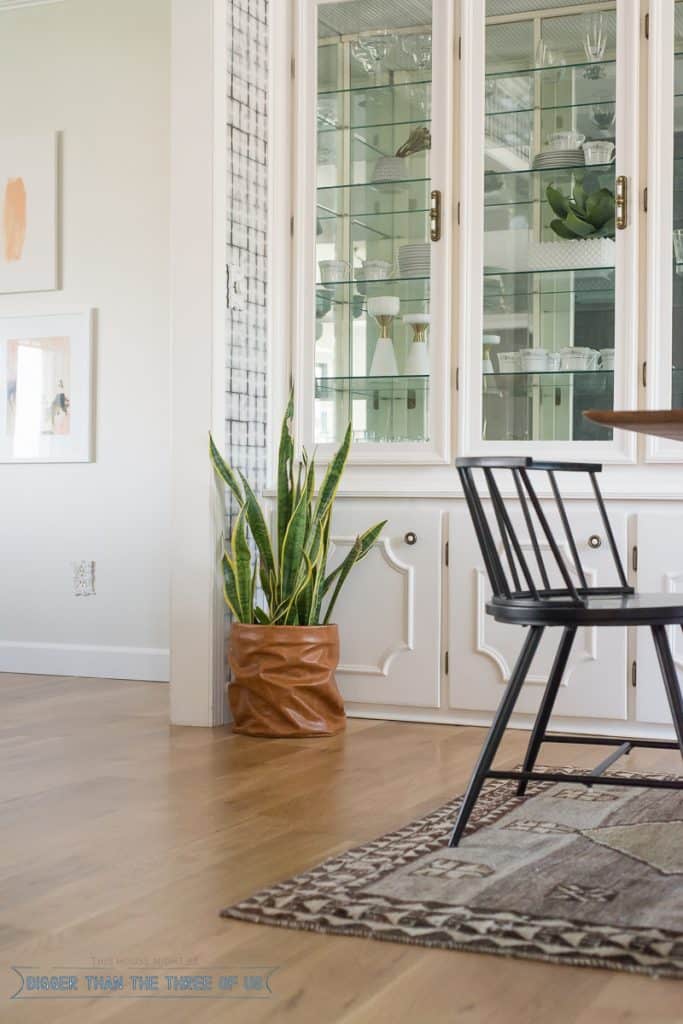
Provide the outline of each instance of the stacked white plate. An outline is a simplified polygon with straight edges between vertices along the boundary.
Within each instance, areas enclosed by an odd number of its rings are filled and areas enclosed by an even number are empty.
[[[565,167],[569,167],[585,164],[585,157],[582,149],[578,149],[550,150],[546,150],[541,152],[534,157],[533,164],[533,170],[553,169]]]
[[[399,273],[401,277],[429,277],[431,267],[431,249],[429,243],[402,244],[398,250]]]

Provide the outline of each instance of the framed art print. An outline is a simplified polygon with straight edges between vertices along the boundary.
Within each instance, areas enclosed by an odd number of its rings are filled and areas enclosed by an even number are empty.
[[[53,133],[48,135],[0,138],[0,289],[2,293],[52,290],[58,288],[57,253],[57,135]]]
[[[92,460],[92,310],[31,314],[0,315],[0,462],[87,462]]]

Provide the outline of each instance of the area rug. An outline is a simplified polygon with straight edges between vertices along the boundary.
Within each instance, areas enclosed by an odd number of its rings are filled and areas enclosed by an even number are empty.
[[[459,798],[394,832],[346,852],[222,911],[222,916],[269,925],[412,944],[683,978],[683,791],[538,782],[530,785],[525,799],[515,796],[515,782],[492,780],[486,784],[460,847],[450,850],[446,845],[459,802]]]

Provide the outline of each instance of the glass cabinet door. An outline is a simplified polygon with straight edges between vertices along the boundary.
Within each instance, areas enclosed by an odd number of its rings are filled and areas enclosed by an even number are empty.
[[[435,114],[446,106],[434,100],[434,91],[443,67],[444,40],[437,42],[439,19],[434,8],[446,9],[443,0],[408,0],[404,2],[353,0],[322,1],[306,7],[315,45],[315,83],[311,82],[313,63],[299,88],[315,88],[315,138],[302,143],[307,153],[314,152],[315,217],[300,244],[314,256],[314,267],[304,258],[316,280],[303,301],[302,320],[309,338],[302,361],[313,399],[307,435],[317,446],[336,445],[352,422],[355,453],[399,449],[419,454],[429,451],[444,419],[443,408],[435,416],[432,377],[441,351],[446,301],[439,294],[440,222],[444,174],[439,168],[451,137],[448,126],[435,124]]]
[[[650,15],[649,37],[648,130],[647,293],[647,343],[645,361],[642,370],[645,404],[650,409],[683,408],[683,3],[678,0],[663,0]],[[681,462],[683,451],[677,442],[661,438],[647,437],[644,442],[647,462]]]
[[[623,377],[636,349],[635,324],[626,323],[624,293],[630,230],[628,206],[620,218],[618,204],[632,183],[628,153],[635,133],[636,105],[630,109],[619,42],[624,36],[619,20],[639,16],[618,0],[603,3],[590,0],[485,0],[484,64],[482,192],[481,305],[472,318],[469,385],[477,390],[478,400],[470,403],[471,450],[491,446],[526,451],[530,442],[554,452],[569,444],[599,441],[606,452],[613,434],[583,418],[585,409],[613,409],[617,392],[620,406],[634,404]]]

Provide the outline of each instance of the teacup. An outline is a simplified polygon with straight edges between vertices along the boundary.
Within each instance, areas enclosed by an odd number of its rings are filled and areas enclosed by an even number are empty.
[[[558,131],[549,135],[547,141],[547,147],[551,150],[569,150],[579,148],[585,140],[585,135],[575,131]]]
[[[323,283],[338,283],[347,279],[350,270],[350,266],[348,262],[343,260],[322,260],[319,264],[321,279]]]
[[[612,142],[604,140],[592,140],[583,143],[582,149],[583,149],[585,160],[586,165],[604,164],[611,163],[615,148]]]
[[[606,348],[601,351],[602,370],[614,370],[615,358],[615,348]]]
[[[574,371],[593,370],[599,368],[600,358],[600,353],[596,350],[586,347],[575,346],[564,348],[560,350],[561,362],[561,370]]]
[[[392,265],[389,261],[378,259],[364,260],[362,266],[354,271],[356,279],[371,280],[382,280],[387,279],[391,271]]]
[[[520,367],[523,372],[538,372],[547,370],[548,366],[548,351],[542,348],[534,348],[530,349],[520,349]]]
[[[519,351],[509,352],[498,352],[496,355],[498,361],[499,373],[508,373],[519,372],[521,368],[521,359]]]

